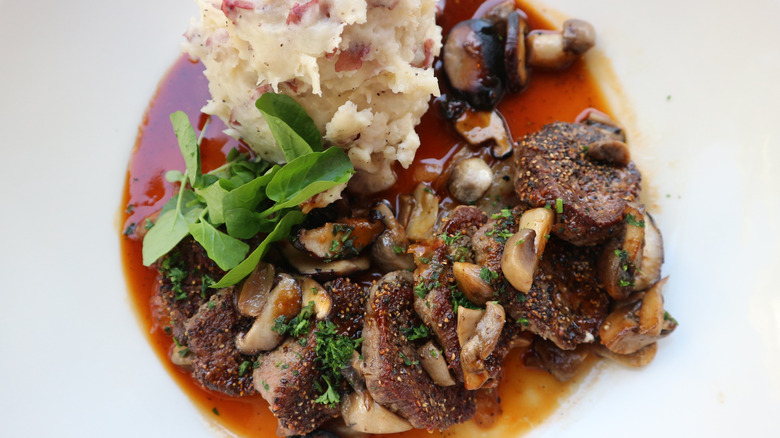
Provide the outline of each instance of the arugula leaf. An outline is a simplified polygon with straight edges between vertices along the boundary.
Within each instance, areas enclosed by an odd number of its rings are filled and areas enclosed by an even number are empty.
[[[170,118],[179,146],[181,152],[184,159],[186,168],[184,176],[194,188],[197,181],[201,174],[201,170],[198,140],[186,114],[180,110],[171,114]]]
[[[228,180],[219,180],[203,188],[196,188],[194,192],[204,200],[208,208],[209,222],[214,225],[219,225],[225,222],[223,214],[223,202],[226,195],[230,193],[228,189],[223,186],[223,181],[228,184]]]
[[[144,238],[142,250],[143,266],[149,266],[172,249],[185,237],[189,234],[189,224],[194,223],[203,211],[203,207],[199,205],[189,208],[188,209],[185,204],[184,211],[176,208],[163,209],[158,219],[153,227],[149,229]],[[172,198],[173,201],[178,198]]]
[[[211,287],[216,288],[223,288],[237,283],[252,272],[264,255],[271,243],[277,241],[287,238],[292,227],[303,222],[305,215],[301,211],[295,210],[291,210],[281,218],[279,222],[276,226],[247,258],[229,271],[216,283]]]
[[[266,121],[274,138],[282,150],[288,163],[299,157],[307,154],[313,151],[318,152],[322,150],[321,134],[313,121],[302,107],[289,96],[275,93],[264,93],[256,102],[256,106]]]
[[[265,211],[262,217],[266,217],[275,211],[296,206],[300,204],[313,196],[339,184],[346,183],[354,173],[354,169],[347,155],[343,150],[336,147],[332,147],[322,152],[315,152],[297,158],[280,169],[268,185],[266,189],[267,197],[276,202],[273,207]]]
[[[202,220],[189,226],[189,232],[197,242],[201,244],[206,251],[208,256],[223,270],[228,270],[233,268],[243,260],[249,249],[249,245],[216,229],[212,225]]]

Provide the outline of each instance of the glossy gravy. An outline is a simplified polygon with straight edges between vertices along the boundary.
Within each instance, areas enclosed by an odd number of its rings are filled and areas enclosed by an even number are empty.
[[[124,221],[121,250],[130,295],[140,322],[161,362],[207,418],[212,419],[215,426],[238,436],[275,437],[276,421],[260,395],[242,398],[231,398],[206,390],[168,359],[173,340],[165,333],[162,322],[157,320],[154,299],[156,272],[141,265],[141,239],[134,236],[134,229],[144,227],[145,218],[161,208],[173,193],[174,186],[163,179],[167,170],[185,168],[170,124],[169,114],[178,110],[186,111],[198,130],[202,130],[207,118],[199,111],[209,96],[201,64],[193,63],[183,56],[172,67],[161,83],[145,114],[130,161],[122,203]],[[523,365],[524,349],[516,349],[506,358],[504,375],[499,391],[503,413],[489,429],[480,428],[473,422],[458,425],[445,432],[430,434],[422,429],[392,436],[416,437],[449,436],[517,436],[542,423],[576,387],[591,368],[592,360],[571,383],[560,383],[544,371]],[[529,88],[523,93],[505,96],[499,107],[509,124],[514,139],[554,121],[572,121],[584,108],[593,107],[609,112],[599,87],[583,62],[578,61],[566,71],[555,73],[532,72]],[[379,195],[394,203],[399,194],[410,193],[419,182],[426,181],[442,193],[446,182],[446,166],[456,151],[468,147],[432,106],[417,129],[422,143],[412,167],[398,170],[399,181],[393,189]],[[201,152],[204,173],[221,165],[226,154],[234,147],[246,149],[243,145],[222,133],[224,125],[216,117],[207,125]],[[445,33],[457,22],[470,18],[481,2],[477,0],[448,0],[445,15],[440,21]],[[554,27],[532,9],[518,2],[528,16],[531,29]],[[486,150],[472,149],[470,153],[491,160]]]

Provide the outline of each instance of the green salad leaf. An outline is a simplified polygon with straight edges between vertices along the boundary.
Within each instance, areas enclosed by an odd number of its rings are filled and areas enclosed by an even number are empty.
[[[273,136],[283,152],[288,163],[299,157],[303,156],[309,153],[322,151],[322,145],[321,134],[313,121],[302,107],[289,96],[270,93],[264,93],[256,102],[256,106],[268,124]]]
[[[190,235],[205,249],[208,256],[223,270],[228,271],[222,279],[209,287],[221,288],[234,284],[251,273],[267,251],[270,244],[289,237],[291,230],[306,218],[298,206],[308,199],[330,188],[348,181],[354,170],[345,152],[338,148],[330,148],[323,151],[320,133],[304,109],[288,96],[265,93],[255,104],[268,122],[274,136],[289,162],[281,167],[258,159],[250,159],[236,150],[229,152],[224,165],[205,174],[201,173],[199,141],[186,114],[181,111],[171,114],[171,121],[185,164],[185,171],[173,170],[166,173],[167,181],[180,184],[178,193],[164,205],[155,224],[150,228],[144,238],[142,252],[144,265],[149,266],[170,251],[183,239]],[[254,238],[258,233],[268,233],[250,253],[250,245],[243,240]]]

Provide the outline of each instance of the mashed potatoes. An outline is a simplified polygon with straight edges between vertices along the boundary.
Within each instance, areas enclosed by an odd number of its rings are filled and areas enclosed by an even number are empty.
[[[264,92],[273,91],[290,95],[308,111],[328,143],[345,149],[358,172],[361,190],[377,191],[390,185],[396,180],[390,168],[396,160],[404,167],[410,166],[420,142],[414,128],[427,108],[430,97],[439,93],[431,64],[441,48],[441,30],[435,23],[435,0],[197,0],[202,14],[200,23],[194,20],[186,34],[185,51],[204,64],[212,98],[204,108],[204,112],[218,116],[228,127],[228,134],[243,140],[265,159],[280,163],[285,160],[253,102]]]

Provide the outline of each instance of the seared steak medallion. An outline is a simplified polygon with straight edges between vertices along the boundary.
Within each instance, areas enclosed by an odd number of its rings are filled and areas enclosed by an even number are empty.
[[[623,165],[595,159],[587,153],[589,146],[597,142],[613,139],[596,128],[587,125],[558,122],[544,126],[541,130],[523,137],[514,152],[517,165],[517,176],[515,187],[521,201],[532,207],[562,207],[562,214],[557,214],[553,234],[576,245],[591,245],[605,241],[622,222],[626,203],[635,201],[639,197],[641,176],[633,162]]]
[[[184,324],[188,348],[192,356],[193,376],[206,388],[224,393],[230,396],[243,396],[255,393],[251,373],[251,364],[254,358],[240,353],[235,346],[235,339],[237,334],[248,329],[251,324],[251,320],[240,315],[234,305],[233,288],[221,289],[209,301],[202,304],[197,313]]]
[[[259,366],[254,372],[255,389],[269,402],[270,408],[279,421],[278,433],[285,435],[304,434],[311,432],[328,420],[337,417],[340,413],[338,405],[323,403],[317,400],[329,386],[323,379],[323,364],[317,353],[318,332],[320,325],[312,320],[308,333],[300,339],[290,338],[277,348],[261,357]],[[333,306],[326,320],[335,326],[336,334],[356,338],[363,325],[363,313],[365,306],[366,293],[364,289],[347,279],[339,278],[325,285],[332,298]],[[342,396],[348,392],[348,385],[343,381],[330,381],[334,388]]]
[[[365,361],[363,367],[367,389],[374,400],[405,418],[413,427],[431,430],[442,430],[469,419],[474,415],[475,407],[473,392],[466,391],[461,384],[443,387],[436,385],[420,364],[415,345],[410,342],[404,333],[421,323],[414,310],[414,294],[411,272],[397,271],[387,275],[371,288],[363,330],[364,340],[362,350]]]

